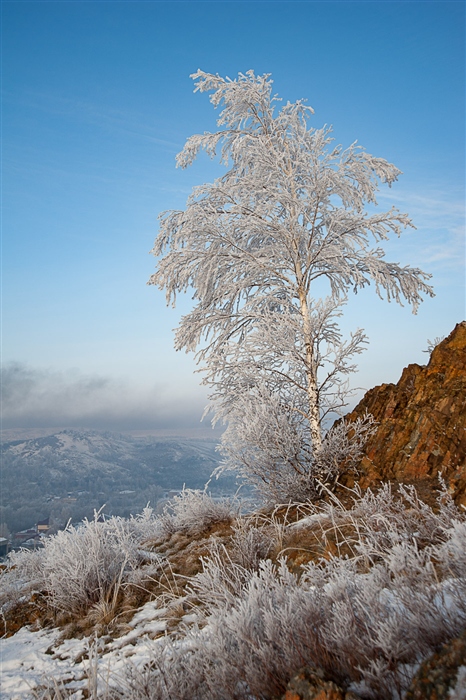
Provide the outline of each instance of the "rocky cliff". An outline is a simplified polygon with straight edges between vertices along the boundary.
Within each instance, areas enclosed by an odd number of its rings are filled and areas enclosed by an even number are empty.
[[[375,487],[382,481],[402,482],[406,484],[414,484],[420,496],[431,503],[439,484],[438,477],[443,476],[457,504],[466,505],[466,321],[457,325],[450,335],[434,348],[427,366],[412,364],[405,368],[397,384],[384,384],[369,390],[356,408],[347,418],[351,421],[367,412],[371,413],[378,423],[378,430],[368,441],[364,456],[359,466],[359,477],[347,477],[345,484],[352,487],[356,478],[362,488]]]

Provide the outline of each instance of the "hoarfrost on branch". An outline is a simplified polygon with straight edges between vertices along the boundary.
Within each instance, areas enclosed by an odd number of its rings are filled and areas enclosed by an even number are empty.
[[[193,290],[194,309],[183,317],[174,339],[176,348],[195,352],[211,394],[214,419],[229,423],[222,442],[227,466],[240,467],[246,475],[274,497],[308,495],[315,489],[316,479],[333,478],[343,462],[348,465],[357,458],[364,437],[372,428],[370,417],[348,431],[323,429],[328,415],[338,415],[348,402],[348,376],[355,370],[354,359],[368,340],[360,328],[344,341],[337,322],[348,294],[372,284],[380,298],[409,303],[415,314],[423,295],[434,295],[423,270],[386,261],[381,243],[412,225],[408,215],[393,207],[386,212],[376,212],[378,184],[393,184],[401,172],[386,160],[370,155],[355,142],[346,149],[334,145],[329,126],[317,130],[307,124],[313,111],[301,101],[280,105],[268,75],[256,76],[252,70],[232,80],[198,70],[193,76],[197,91],[210,92],[212,105],[221,108],[217,132],[191,136],[176,160],[182,169],[192,164],[201,149],[213,157],[219,156],[227,170],[219,180],[194,188],[183,211],[165,211],[160,217],[160,230],[153,251],[160,261],[150,283],[166,289],[167,303],[175,304],[178,293]]]

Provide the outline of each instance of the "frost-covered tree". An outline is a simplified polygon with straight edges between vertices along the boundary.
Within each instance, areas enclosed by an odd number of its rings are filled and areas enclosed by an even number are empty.
[[[307,124],[313,110],[301,101],[280,105],[268,75],[256,76],[252,70],[232,81],[199,70],[193,76],[198,91],[211,93],[211,104],[221,108],[217,132],[191,136],[176,161],[183,168],[192,164],[201,149],[214,158],[218,153],[227,173],[212,183],[195,188],[183,211],[167,211],[160,216],[160,230],[153,252],[160,260],[150,283],[166,289],[167,303],[175,304],[177,293],[194,290],[192,311],[182,318],[175,340],[175,348],[196,351],[206,382],[212,389],[214,417],[229,423],[223,442],[226,454],[252,478],[285,493],[294,481],[301,488],[346,457],[356,454],[367,423],[362,423],[353,440],[345,439],[341,431],[323,431],[323,422],[329,413],[338,413],[347,403],[349,374],[354,371],[353,356],[360,353],[367,338],[359,329],[345,342],[336,323],[348,294],[373,283],[377,294],[389,301],[408,302],[415,313],[424,293],[433,296],[424,271],[386,261],[380,243],[411,225],[409,217],[394,208],[383,212],[376,211],[378,183],[392,184],[401,172],[386,160],[372,156],[355,143],[346,149],[334,145],[330,128],[314,129]]]

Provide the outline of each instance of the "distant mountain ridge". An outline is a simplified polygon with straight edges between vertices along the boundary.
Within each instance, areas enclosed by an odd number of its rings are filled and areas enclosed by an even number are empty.
[[[149,499],[153,504],[168,489],[180,489],[185,485],[190,488],[203,488],[220,459],[216,450],[217,442],[213,439],[135,437],[128,435],[94,431],[67,429],[49,436],[7,441],[2,443],[2,466],[3,500],[0,510],[0,522],[6,523],[10,529],[21,529],[31,525],[35,520],[55,514],[60,521],[68,514],[73,518],[92,514],[94,508],[106,503],[109,511],[126,516],[145,506]],[[234,489],[234,477],[211,483],[213,490]]]
[[[72,429],[66,429],[55,434],[44,437],[3,442],[3,456],[15,455],[27,461],[51,458],[60,460],[60,462],[78,473],[96,468],[101,470],[108,466],[113,469],[117,467],[128,469],[134,467],[151,468],[161,460],[160,468],[161,474],[168,456],[176,463],[193,457],[205,463],[205,468],[215,467],[218,461],[215,451],[216,441],[170,438],[133,437],[128,435],[96,431],[83,431]]]

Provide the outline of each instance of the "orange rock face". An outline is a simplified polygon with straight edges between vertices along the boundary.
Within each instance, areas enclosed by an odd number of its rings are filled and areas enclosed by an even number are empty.
[[[439,485],[438,475],[443,476],[457,504],[466,504],[466,321],[456,326],[452,333],[434,349],[427,366],[411,365],[404,369],[398,384],[384,384],[369,391],[347,419],[351,421],[369,411],[379,424],[375,434],[368,440],[364,457],[359,466],[358,482],[362,488],[375,487],[382,481],[393,481],[414,484],[423,499],[432,502]],[[347,478],[345,484],[351,487],[355,481],[351,478]]]
[[[282,700],[354,700],[361,700],[351,693],[346,695],[334,682],[324,680],[322,671],[314,668],[307,668],[305,667],[296,673],[292,678],[288,684],[286,692],[282,697]]]

